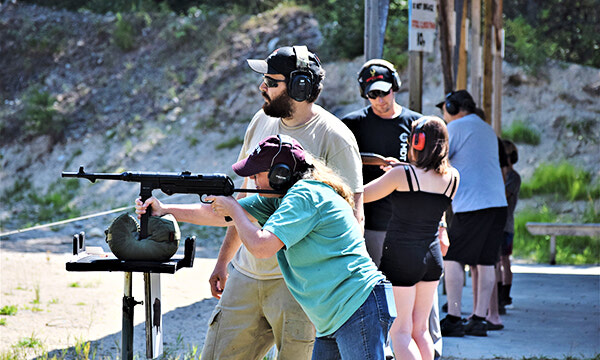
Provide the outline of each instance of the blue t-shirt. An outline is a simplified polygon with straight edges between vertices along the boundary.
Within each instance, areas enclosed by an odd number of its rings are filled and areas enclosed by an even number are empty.
[[[292,187],[283,198],[267,198],[256,195],[240,199],[241,206],[259,221],[264,229],[276,235],[285,245],[276,255],[285,281],[290,291],[315,326],[318,336],[330,335],[343,325],[365,301],[376,284],[384,278],[368,255],[360,227],[349,204],[329,186],[321,182],[312,180],[301,180]]]
[[[460,172],[460,185],[453,200],[452,206],[454,213],[480,210],[490,208],[507,206],[501,169],[499,164],[498,145],[498,139],[492,128],[484,121],[475,114],[471,114],[450,122],[447,127],[449,136],[449,162]]]

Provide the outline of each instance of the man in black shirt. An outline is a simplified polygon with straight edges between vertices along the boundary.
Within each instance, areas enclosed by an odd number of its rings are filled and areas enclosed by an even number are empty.
[[[373,59],[364,64],[358,74],[358,80],[361,96],[369,100],[370,105],[346,115],[342,120],[355,135],[360,153],[376,153],[386,158],[390,162],[408,162],[408,139],[411,129],[412,121],[417,120],[422,115],[398,104],[394,98],[399,89],[401,82],[393,64],[381,59]],[[385,233],[391,214],[391,205],[389,196],[378,201],[364,205],[365,221],[365,238],[367,249],[374,262],[379,266]],[[379,166],[363,165],[363,180],[365,184],[381,176],[384,172]]]
[[[412,122],[420,118],[421,114],[402,106],[396,102],[395,95],[399,90],[401,83],[399,76],[393,64],[385,60],[379,59],[374,59],[365,63],[361,68],[358,74],[359,89],[361,96],[369,101],[370,105],[346,115],[342,120],[352,131],[356,139],[361,153],[373,153],[383,156],[389,164],[400,162],[408,162],[408,141]],[[368,252],[375,263],[379,266],[387,227],[392,211],[390,196],[374,202],[364,204],[365,226],[365,240]],[[434,304],[430,318],[429,329],[434,343],[435,355],[436,359],[441,357],[442,346],[437,297],[436,292]],[[365,184],[381,176],[384,172],[379,166],[369,165],[363,165],[363,180]]]

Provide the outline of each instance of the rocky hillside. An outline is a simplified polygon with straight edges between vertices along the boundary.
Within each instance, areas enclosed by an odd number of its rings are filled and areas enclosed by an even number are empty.
[[[126,170],[214,172],[231,173],[229,166],[235,159],[248,121],[263,102],[257,89],[261,79],[246,66],[246,58],[263,58],[280,45],[305,44],[317,53],[323,41],[316,19],[306,9],[289,7],[256,16],[237,17],[226,14],[197,13],[187,17],[162,14],[128,15],[123,16],[74,13],[10,2],[0,7],[0,157],[1,232],[40,222],[46,222],[81,213],[85,214],[130,204],[138,191],[137,186],[106,181],[94,184],[75,180],[76,186],[60,178],[60,171],[75,171],[82,164],[91,172],[116,172]],[[595,182],[600,176],[600,70],[569,64],[551,64],[535,77],[504,63],[503,126],[508,127],[514,121],[524,122],[541,134],[541,145],[520,145],[521,159],[517,168],[526,179],[539,163],[565,159],[592,172]],[[361,59],[334,62],[322,59],[327,74],[324,91],[318,103],[340,116],[365,104],[357,92],[356,73],[362,63]],[[425,59],[424,114],[440,114],[434,106],[443,96],[439,58],[433,55]],[[398,100],[402,105],[408,102],[407,85],[403,84]],[[579,211],[577,206],[562,205],[561,211]],[[51,101],[49,105],[39,107],[39,98]],[[400,77],[407,84],[407,72]],[[42,216],[49,208],[54,213]]]

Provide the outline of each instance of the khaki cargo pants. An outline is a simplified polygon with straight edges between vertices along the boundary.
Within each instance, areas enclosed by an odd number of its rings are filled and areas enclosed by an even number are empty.
[[[291,295],[283,279],[267,280],[258,280],[247,276],[236,270],[233,266],[229,265],[229,276],[221,298],[209,320],[209,327],[201,356],[202,360],[261,360],[273,345],[277,346],[279,360],[302,360],[311,358],[315,335],[314,327],[300,306]]]

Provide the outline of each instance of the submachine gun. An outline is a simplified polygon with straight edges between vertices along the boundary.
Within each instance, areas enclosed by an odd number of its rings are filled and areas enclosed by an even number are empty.
[[[284,194],[282,191],[258,189],[247,189],[235,188],[234,184],[231,178],[227,175],[218,173],[212,174],[194,174],[188,171],[184,171],[180,173],[164,172],[155,172],[127,171],[120,173],[86,173],[82,165],[77,172],[62,172],[62,177],[67,177],[84,178],[90,180],[93,184],[97,179],[108,180],[115,180],[140,183],[140,195],[142,203],[151,196],[154,189],[159,189],[164,193],[170,196],[177,193],[184,194],[197,194],[202,202],[206,203],[202,198],[206,195],[229,196],[236,192],[257,193]],[[147,238],[147,225],[151,210],[149,206],[146,213],[141,216],[139,239]]]

